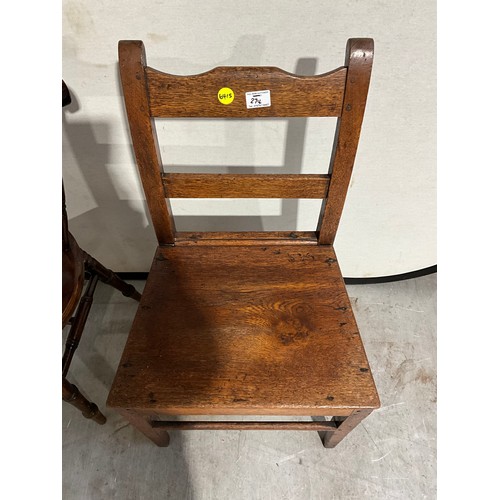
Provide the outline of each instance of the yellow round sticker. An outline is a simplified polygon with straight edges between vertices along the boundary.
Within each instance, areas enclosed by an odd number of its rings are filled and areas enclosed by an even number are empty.
[[[232,89],[227,87],[222,87],[218,92],[218,99],[222,104],[227,105],[232,103],[234,99],[234,93]]]

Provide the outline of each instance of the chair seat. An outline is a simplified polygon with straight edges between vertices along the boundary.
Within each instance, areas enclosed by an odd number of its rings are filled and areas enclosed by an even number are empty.
[[[339,267],[332,247],[328,245],[194,245],[164,246],[157,249],[145,288],[107,403],[110,407],[146,410],[168,415],[341,415],[355,408],[378,408],[379,400]]]

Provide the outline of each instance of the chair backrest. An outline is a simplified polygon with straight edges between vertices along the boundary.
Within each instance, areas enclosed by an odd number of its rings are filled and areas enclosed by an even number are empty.
[[[345,65],[325,74],[311,77],[298,76],[273,67],[219,67],[199,75],[179,76],[164,73],[147,66],[143,41],[119,41],[119,62],[122,86],[136,159],[155,232],[160,245],[180,243],[193,238],[207,238],[206,233],[187,235],[176,231],[169,198],[314,198],[324,199],[316,232],[268,233],[263,237],[313,241],[322,244],[332,244],[337,230],[349,184],[359,139],[370,79],[373,55],[373,40],[368,38],[354,38],[347,41]],[[216,118],[313,117],[338,117],[328,175],[299,174],[289,175],[263,174],[210,174],[164,173],[155,128],[155,119],[183,117]],[[257,239],[257,233],[213,233],[208,238],[221,239]]]

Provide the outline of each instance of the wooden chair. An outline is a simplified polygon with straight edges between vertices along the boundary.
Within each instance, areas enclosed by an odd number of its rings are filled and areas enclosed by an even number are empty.
[[[74,354],[79,344],[93,300],[93,295],[99,280],[119,290],[126,296],[139,301],[142,296],[132,285],[124,282],[117,275],[79,247],[78,243],[69,231],[64,186],[63,184],[62,199],[62,328],[71,324],[66,340],[62,363],[62,399],[82,411],[83,416],[91,419],[102,425],[107,421],[95,403],[90,402],[79,390],[77,386],[69,382],[66,377]],[[63,107],[71,103],[71,96],[66,85],[63,80],[62,85],[62,103]],[[88,279],[85,291],[83,291],[86,275]]]
[[[196,76],[173,76],[148,67],[142,41],[119,41],[119,62],[123,91],[136,159],[158,243],[141,302],[130,333],[107,402],[160,447],[169,445],[168,430],[213,429],[271,429],[324,431],[323,446],[333,447],[380,403],[332,243],[336,233],[348,187],[359,138],[371,72],[373,49],[372,39],[349,39],[345,66],[316,77],[297,76],[273,67],[220,67]],[[329,173],[324,175],[164,174],[155,131],[155,119],[184,117],[249,118],[329,116],[339,117]],[[317,232],[215,232],[189,233],[176,231],[168,198],[317,198],[324,199]],[[334,416],[330,421],[211,421],[174,419],[189,415]],[[260,107],[246,107],[252,98]]]

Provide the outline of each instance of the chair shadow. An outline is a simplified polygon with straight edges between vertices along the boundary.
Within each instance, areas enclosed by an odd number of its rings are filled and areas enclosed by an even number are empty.
[[[142,202],[141,210],[134,208],[128,200],[120,199],[120,195],[109,171],[109,166],[113,161],[113,151],[114,145],[110,144],[111,128],[110,124],[104,121],[76,122],[67,119],[67,114],[78,112],[79,104],[74,91],[70,88],[72,103],[62,110],[63,132],[75,162],[63,163],[63,174],[66,190],[66,204],[70,213],[73,202],[69,193],[73,185],[69,179],[74,178],[76,168],[93,199],[96,207],[69,219],[69,229],[75,237],[82,248],[90,253],[107,267],[106,255],[112,255],[127,271],[127,263],[148,249],[152,256],[156,244],[154,233],[150,230],[151,222],[145,201]],[[113,271],[122,271],[115,265]],[[134,171],[137,180],[139,184],[138,174]],[[120,246],[115,242],[120,240]]]

